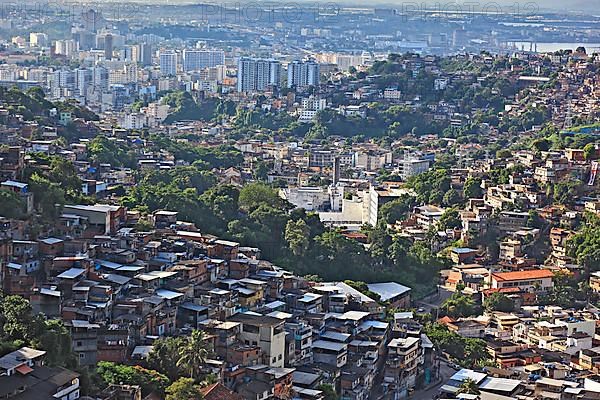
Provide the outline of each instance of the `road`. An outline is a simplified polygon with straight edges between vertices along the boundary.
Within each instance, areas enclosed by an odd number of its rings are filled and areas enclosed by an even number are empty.
[[[429,296],[415,302],[417,306],[427,312],[432,313],[432,316],[435,318],[437,314],[436,311],[444,301],[452,295],[453,293],[442,287],[438,287],[438,291],[436,294]]]
[[[441,381],[437,384],[425,390],[416,391],[409,398],[413,400],[430,400],[434,399],[438,395],[440,387],[447,382],[450,377],[456,373],[456,371],[448,366],[443,360],[440,364],[440,375]]]

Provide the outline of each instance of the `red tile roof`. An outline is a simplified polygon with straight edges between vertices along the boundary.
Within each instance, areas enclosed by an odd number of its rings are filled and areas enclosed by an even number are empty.
[[[482,292],[486,295],[487,295],[498,292],[501,293],[517,293],[521,291],[521,289],[517,287],[512,287],[508,288],[492,288],[486,289]]]
[[[452,318],[448,316],[445,316],[437,320],[438,323],[446,325],[454,322],[456,321]]]
[[[536,279],[551,278],[554,276],[553,272],[547,269],[540,269],[536,270],[517,271],[511,272],[501,272],[493,273],[492,277],[498,281],[510,281],[527,280]]]
[[[221,384],[220,383],[216,383],[203,388],[200,390],[202,394],[204,400],[245,400],[242,396],[230,390]]]

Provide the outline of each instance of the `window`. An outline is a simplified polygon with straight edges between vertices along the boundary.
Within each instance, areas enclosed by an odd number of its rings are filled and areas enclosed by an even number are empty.
[[[81,341],[77,341],[76,344],[76,346],[80,347],[83,346],[83,342]]]
[[[259,333],[259,328],[256,326],[245,324],[243,326],[243,331],[245,332],[257,334]]]
[[[282,354],[279,354],[278,359],[279,360],[283,359],[282,358]]]
[[[85,353],[79,353],[79,357],[80,359],[84,359],[85,357]]]

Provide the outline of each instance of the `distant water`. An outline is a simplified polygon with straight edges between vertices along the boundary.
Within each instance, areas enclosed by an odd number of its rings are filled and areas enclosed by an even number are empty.
[[[545,43],[541,42],[537,42],[537,52],[544,53],[551,52],[555,52],[561,50],[574,50],[578,47],[583,46],[588,54],[595,52],[600,52],[600,43],[565,43],[551,42]],[[529,51],[530,49],[535,50],[536,48],[536,42],[520,41],[514,42],[509,42],[505,43],[510,47],[514,45],[517,49],[522,50]]]

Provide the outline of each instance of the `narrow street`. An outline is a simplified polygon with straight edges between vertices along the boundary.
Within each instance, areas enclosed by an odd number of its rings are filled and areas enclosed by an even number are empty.
[[[415,302],[417,306],[427,312],[433,313],[432,314],[435,319],[436,314],[435,313],[436,311],[444,301],[452,295],[453,293],[442,287],[439,287],[439,291],[434,294],[421,299]]]
[[[413,393],[413,395],[409,397],[409,399],[420,400],[430,400],[435,399],[438,394],[439,389],[450,377],[456,373],[456,371],[448,366],[443,360],[440,364],[440,382],[424,390],[420,390]]]

